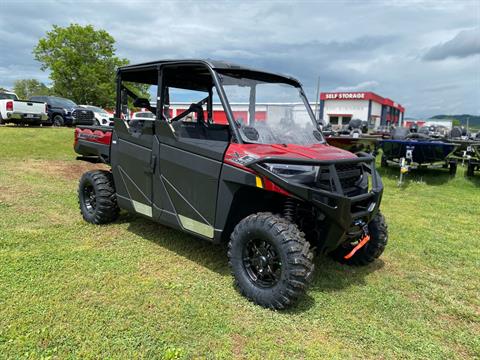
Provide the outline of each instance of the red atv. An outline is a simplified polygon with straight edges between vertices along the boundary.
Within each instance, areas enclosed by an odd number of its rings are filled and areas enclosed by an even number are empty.
[[[240,292],[256,303],[269,308],[282,309],[292,304],[306,289],[314,271],[313,252],[330,254],[341,262],[357,265],[369,264],[381,255],[387,243],[387,226],[379,210],[383,189],[381,180],[375,169],[373,156],[363,153],[355,154],[327,145],[299,82],[293,78],[215,61],[189,60],[168,60],[121,67],[117,75],[117,100],[114,127],[78,126],[75,132],[75,151],[81,155],[78,159],[109,164],[112,171],[91,171],[84,174],[80,181],[78,193],[81,212],[86,221],[97,225],[115,221],[121,208],[142,215],[160,223],[216,243],[228,241],[229,264]],[[145,109],[155,115],[151,118],[130,120],[131,107]],[[156,96],[153,102],[138,96],[138,90],[147,88]]]

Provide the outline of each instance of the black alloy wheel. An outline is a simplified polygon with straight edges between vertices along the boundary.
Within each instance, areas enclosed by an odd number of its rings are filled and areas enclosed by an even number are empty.
[[[94,212],[96,208],[96,196],[94,187],[89,183],[86,183],[82,190],[83,192],[84,202],[86,210],[90,213],[94,213]]]
[[[246,271],[252,282],[258,286],[264,288],[269,288],[275,285],[280,279],[282,272],[282,263],[278,253],[274,245],[269,240],[251,239],[244,248],[243,261]]]

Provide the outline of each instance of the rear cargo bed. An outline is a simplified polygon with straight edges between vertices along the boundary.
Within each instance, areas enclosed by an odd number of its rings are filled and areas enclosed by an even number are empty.
[[[109,164],[110,162],[110,149],[113,127],[97,126],[88,126],[76,126],[75,132],[74,149],[76,153],[80,155],[77,159],[93,162],[101,162]]]

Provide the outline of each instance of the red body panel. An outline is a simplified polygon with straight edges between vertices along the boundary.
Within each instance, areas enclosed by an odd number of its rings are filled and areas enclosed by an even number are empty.
[[[271,144],[241,144],[231,143],[226,152],[224,161],[234,166],[238,166],[238,162],[234,160],[246,156],[250,156],[253,158],[261,158],[271,156],[282,157],[301,158],[323,160],[351,159],[356,157],[355,155],[347,151],[324,144],[302,145],[289,144],[285,145]]]
[[[271,144],[241,144],[231,143],[225,153],[224,162],[252,173],[256,173],[252,170],[242,165],[242,161],[250,160],[267,157],[280,157],[299,158],[323,160],[330,160],[349,159],[356,158],[356,155],[344,150],[324,144],[301,145],[289,144],[285,145]],[[283,195],[292,196],[288,192],[274,184],[266,178],[262,177],[263,187],[266,190],[277,192]]]
[[[81,139],[90,142],[98,143],[106,145],[110,145],[112,137],[112,131],[104,131],[97,129],[94,130],[86,128],[87,129],[77,128],[75,129],[74,142],[76,145],[79,139]]]

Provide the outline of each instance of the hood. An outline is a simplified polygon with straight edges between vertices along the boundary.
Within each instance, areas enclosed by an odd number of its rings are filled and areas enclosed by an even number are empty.
[[[95,113],[91,110],[84,108],[80,106],[76,106],[69,110],[69,111],[73,113],[73,112],[77,110],[77,111],[81,111],[82,113],[89,114],[93,116],[94,114]]]
[[[281,145],[277,144],[230,144],[225,156],[226,162],[242,163],[242,159],[245,161],[267,157],[284,157],[310,159],[325,160],[352,159],[357,157],[353,153],[325,144],[300,145],[292,144]]]

